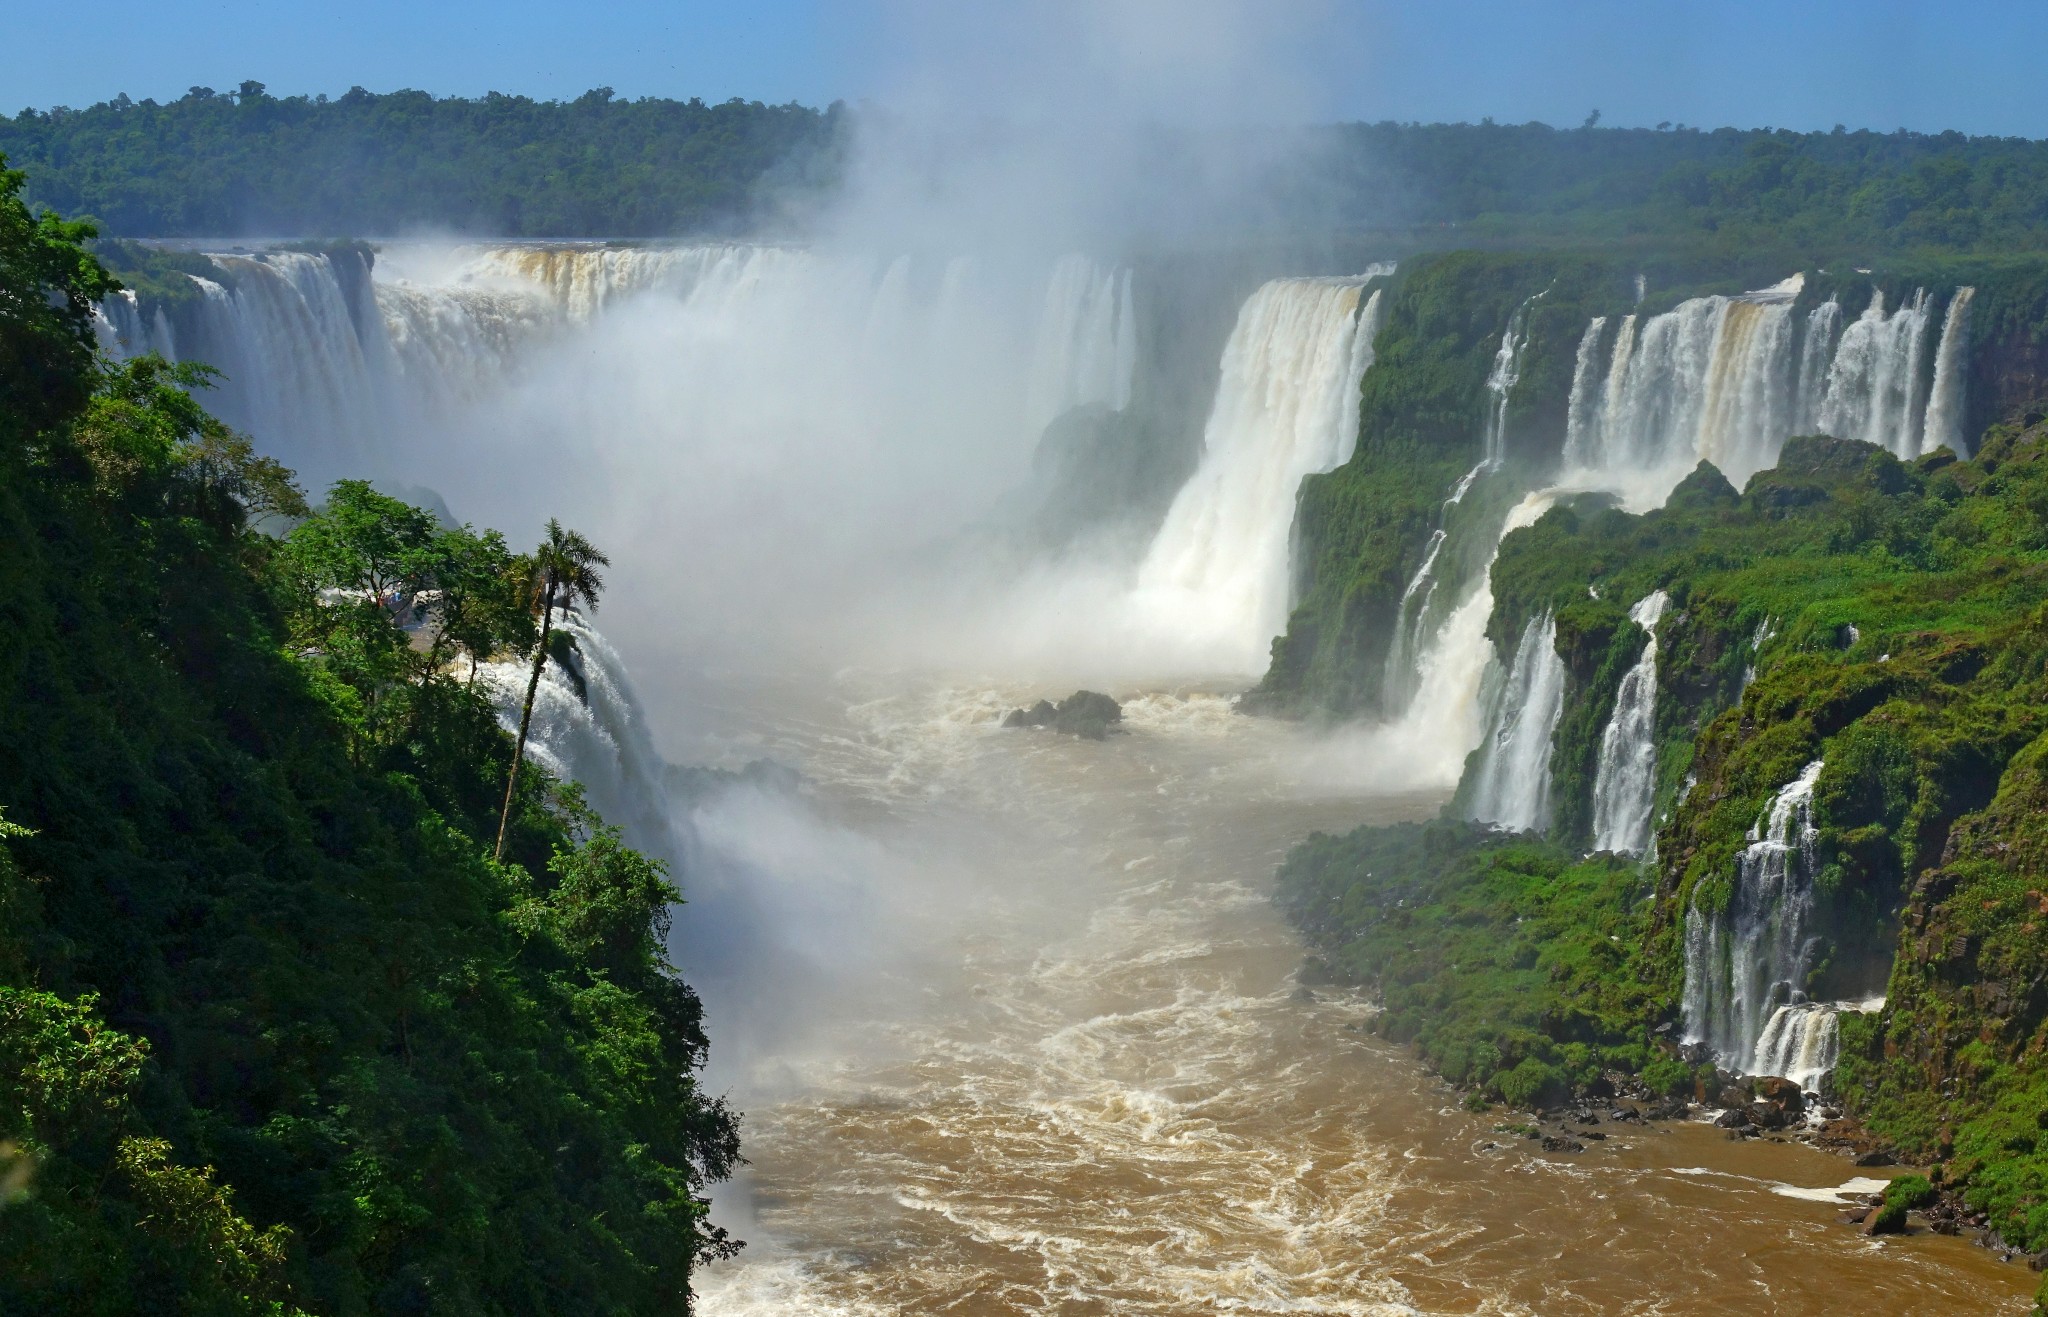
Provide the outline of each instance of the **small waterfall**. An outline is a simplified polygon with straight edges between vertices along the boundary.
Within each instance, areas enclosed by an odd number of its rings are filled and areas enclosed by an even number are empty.
[[[667,765],[655,748],[621,656],[579,611],[557,616],[556,627],[574,638],[577,654],[575,675],[550,660],[538,688],[527,753],[558,777],[583,784],[591,802],[609,823],[621,827],[632,845],[673,861],[686,853],[681,818],[672,805],[665,779]],[[497,705],[501,724],[515,735],[530,669],[523,661],[489,663],[479,670]]]
[[[1556,501],[1558,490],[1542,490],[1527,495],[1509,512],[1496,537],[1494,553],[1417,655],[1411,671],[1400,673],[1401,681],[1413,690],[1400,716],[1374,731],[1379,744],[1416,768],[1418,781],[1457,780],[1471,752],[1484,742],[1490,724],[1481,714],[1494,712],[1501,704],[1496,691],[1501,683],[1498,659],[1486,633],[1493,606],[1490,573],[1500,542],[1515,530],[1534,524]],[[1477,469],[1460,482],[1459,496],[1477,473]]]
[[[1748,1073],[1786,1078],[1808,1091],[1817,1091],[1824,1076],[1835,1068],[1838,1052],[1838,1009],[1830,1004],[1804,1002],[1777,1007],[1758,1042]]]
[[[1498,469],[1506,459],[1506,416],[1512,393],[1519,381],[1523,358],[1528,344],[1527,323],[1529,310],[1545,293],[1539,292],[1523,302],[1509,318],[1485,386],[1492,398],[1484,447],[1484,465],[1491,469]]]
[[[1594,850],[1641,855],[1649,848],[1656,773],[1655,715],[1657,688],[1657,628],[1670,598],[1660,589],[1636,603],[1628,616],[1650,636],[1637,663],[1625,674],[1617,692],[1614,711],[1603,733],[1593,793]]]
[[[1063,257],[1056,265],[1047,288],[1033,352],[1027,409],[1038,429],[1073,407],[1095,402],[1122,411],[1130,402],[1136,357],[1136,339],[1131,300],[1131,271],[1105,268],[1082,254]]]
[[[1945,446],[1962,458],[1970,455],[1963,431],[1967,367],[1968,314],[1975,292],[1974,286],[1958,287],[1949,303],[1936,355],[1935,369],[1927,408],[1926,425],[1921,444],[1921,453],[1932,452]]]
[[[1926,290],[1917,290],[1897,311],[1887,315],[1882,290],[1874,292],[1865,313],[1843,330],[1831,364],[1819,416],[1819,430],[1836,437],[1865,440],[1908,460],[1919,455],[1923,434],[1924,395],[1922,387],[1924,341],[1931,316]]]
[[[1547,829],[1551,820],[1551,739],[1562,711],[1567,672],[1555,648],[1556,628],[1553,615],[1547,609],[1525,626],[1506,680],[1490,710],[1467,809],[1469,818],[1515,831]]]
[[[1334,469],[1350,457],[1358,436],[1360,378],[1370,366],[1380,307],[1380,291],[1365,292],[1368,280],[1387,271],[1378,267],[1358,279],[1285,279],[1266,283],[1245,303],[1224,351],[1217,394],[1205,431],[1203,461],[1175,499],[1138,572],[1137,604],[1163,625],[1195,639],[1234,671],[1256,672],[1265,657],[1269,640],[1284,627],[1289,600],[1289,546],[1299,488],[1305,476]]]
[[[1384,703],[1390,707],[1402,707],[1413,695],[1419,679],[1417,663],[1436,624],[1434,607],[1438,599],[1441,580],[1437,572],[1438,557],[1448,537],[1448,522],[1454,508],[1458,507],[1478,476],[1487,469],[1484,459],[1460,477],[1440,510],[1438,525],[1427,542],[1420,565],[1406,585],[1398,605],[1395,635],[1390,642],[1383,685]]]
[[[1803,988],[1815,945],[1807,930],[1813,904],[1813,847],[1817,834],[1811,819],[1812,795],[1824,762],[1816,759],[1776,795],[1740,858],[1727,910],[1713,916],[1692,905],[1686,910],[1684,1011],[1687,1042],[1704,1043],[1727,1068],[1754,1070],[1768,1024],[1778,1008],[1805,1004]]]

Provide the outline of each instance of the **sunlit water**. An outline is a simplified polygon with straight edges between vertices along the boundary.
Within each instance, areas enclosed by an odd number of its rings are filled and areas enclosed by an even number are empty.
[[[718,1317],[773,1313],[1610,1313],[2023,1312],[2032,1275],[1960,1240],[1928,1236],[1872,1241],[1837,1223],[1835,1189],[1860,1174],[1841,1159],[1794,1145],[1733,1144],[1707,1126],[1618,1127],[1582,1155],[1543,1155],[1465,1111],[1406,1055],[1361,1032],[1367,1008],[1342,994],[1298,992],[1299,944],[1268,903],[1273,869],[1290,844],[1311,831],[1430,813],[1436,796],[1366,798],[1328,783],[1361,778],[1287,726],[1237,717],[1213,694],[1156,695],[1127,703],[1129,734],[1092,744],[994,726],[1002,709],[1042,692],[841,681],[804,692],[713,696],[697,748],[735,760],[766,753],[803,768],[825,836],[804,841],[743,800],[707,803],[697,819],[710,844],[788,850],[761,863],[800,861],[806,845],[856,853],[826,878],[828,917],[707,988],[725,1061],[714,1077],[745,1110],[749,1169],[719,1195],[717,1215],[750,1241],[744,1257],[699,1276],[700,1311]],[[695,911],[694,937],[716,940],[717,901]],[[839,949],[836,969],[801,969]],[[801,888],[760,898],[802,904]]]

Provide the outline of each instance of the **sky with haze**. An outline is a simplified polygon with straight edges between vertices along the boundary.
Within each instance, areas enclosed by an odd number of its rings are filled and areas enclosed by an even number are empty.
[[[1604,124],[1895,129],[2048,137],[2048,82],[2038,71],[2048,47],[2048,1],[1954,0],[1950,3],[1829,0],[1427,0],[1019,0],[1005,5],[973,0],[648,0],[576,5],[535,0],[359,0],[344,6],[253,0],[102,0],[91,7],[23,6],[9,18],[0,112],[130,96],[172,100],[194,84],[226,89],[255,78],[279,95],[414,87],[445,95],[501,91],[564,99],[604,84],[623,96],[895,103],[916,96],[1001,113],[1047,112],[1048,73],[1055,98],[1101,96],[1161,113],[1243,120],[1538,120],[1573,127],[1598,107]],[[1109,51],[1076,52],[1077,82],[1061,84],[1065,43],[1100,39],[1109,30]],[[1021,99],[1016,77],[1035,83]]]

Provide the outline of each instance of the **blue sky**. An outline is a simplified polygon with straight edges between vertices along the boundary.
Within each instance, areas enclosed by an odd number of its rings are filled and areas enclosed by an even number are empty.
[[[364,0],[336,7],[257,0],[104,0],[90,7],[29,5],[9,17],[0,109],[88,104],[120,92],[168,100],[196,83],[224,88],[254,77],[279,94],[416,87],[447,95],[500,90],[561,98],[604,84],[623,94],[825,102],[916,98],[998,111],[1090,89],[1157,112],[1286,119],[1540,120],[1574,125],[1597,106],[1606,124],[1901,128],[2048,137],[2048,3],[2038,0],[1962,3],[1616,0],[1207,0],[748,0],[742,4],[669,0],[573,5],[522,0]],[[1070,61],[1077,41],[1094,52]]]

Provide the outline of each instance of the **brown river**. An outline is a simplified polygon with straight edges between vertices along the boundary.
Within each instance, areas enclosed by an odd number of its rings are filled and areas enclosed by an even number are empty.
[[[2024,1313],[2035,1276],[1964,1240],[1925,1234],[1871,1241],[1835,1220],[1858,1172],[1844,1159],[1794,1144],[1733,1143],[1704,1123],[1617,1127],[1582,1154],[1547,1154],[1493,1130],[1503,1114],[1471,1115],[1408,1055],[1365,1034],[1366,1004],[1333,991],[1298,991],[1299,943],[1268,902],[1273,870],[1290,844],[1308,833],[1429,814],[1441,796],[1407,793],[1370,743],[1318,743],[1294,727],[1234,716],[1222,698],[1197,692],[1125,697],[1128,733],[1097,744],[995,725],[1003,710],[1043,691],[860,681],[844,677],[794,701],[713,694],[688,737],[697,752],[734,763],[769,754],[807,776],[801,814],[751,791],[711,798],[696,814],[704,841],[801,879],[747,895],[783,940],[730,955],[736,978],[706,985],[719,1061],[711,1078],[744,1110],[749,1168],[717,1196],[716,1215],[750,1243],[743,1256],[699,1276],[700,1311],[712,1317],[764,1314],[1601,1314]],[[717,897],[701,897],[695,937],[728,940]]]

